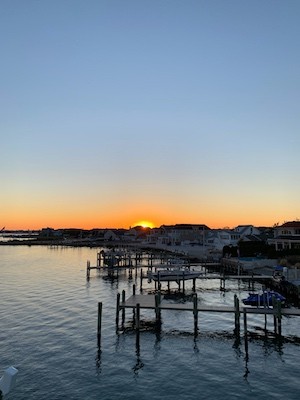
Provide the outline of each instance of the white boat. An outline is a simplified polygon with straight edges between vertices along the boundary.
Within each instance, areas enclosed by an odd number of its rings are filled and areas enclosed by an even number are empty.
[[[189,270],[191,269],[185,268],[168,268],[166,269],[160,269],[155,271],[155,272],[150,270],[147,272],[148,278],[149,280],[160,281],[174,281],[187,280],[194,279],[200,276],[201,274],[200,272],[194,271]]]

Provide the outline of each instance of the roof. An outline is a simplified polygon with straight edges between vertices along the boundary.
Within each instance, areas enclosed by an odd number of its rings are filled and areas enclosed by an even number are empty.
[[[201,228],[206,230],[210,230],[210,228],[204,224],[176,224],[174,225],[163,225],[160,227],[167,229],[172,229],[181,230],[179,229],[186,230],[192,230],[195,228]]]
[[[300,221],[289,221],[291,222],[286,222],[280,226],[278,227],[281,228],[283,227],[288,228],[300,228]]]

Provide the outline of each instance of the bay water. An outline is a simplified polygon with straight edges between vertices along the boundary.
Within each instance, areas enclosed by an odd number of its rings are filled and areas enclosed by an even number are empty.
[[[149,328],[140,334],[140,348],[136,347],[135,331],[131,329],[132,311],[126,311],[125,331],[117,333],[115,322],[117,293],[125,289],[127,298],[132,292],[133,284],[139,285],[139,271],[130,278],[127,271],[120,272],[117,280],[106,279],[106,272],[99,273],[92,269],[90,280],[86,281],[86,263],[89,259],[95,266],[97,249],[36,246],[0,246],[0,377],[6,368],[12,365],[18,369],[16,386],[5,399],[23,400],[86,399],[166,400],[219,399],[299,399],[300,353],[299,329],[300,319],[296,317],[283,317],[282,326],[283,339],[278,339],[272,334],[273,326],[272,317],[267,320],[268,335],[264,333],[264,316],[248,316],[249,342],[248,358],[245,351],[242,326],[240,340],[233,335],[234,316],[229,314],[199,313],[199,335],[195,339],[193,335],[193,316],[191,312],[162,311],[162,330],[159,336],[150,328],[154,319],[154,311],[141,310],[142,323]],[[204,304],[232,305],[235,293],[240,299],[248,296],[248,283],[226,282],[226,291],[221,293],[219,280],[197,280],[198,299]],[[98,301],[103,303],[101,350],[97,346],[97,313]],[[153,290],[153,283],[143,282],[144,294]],[[187,282],[186,289],[188,295],[190,287]]]

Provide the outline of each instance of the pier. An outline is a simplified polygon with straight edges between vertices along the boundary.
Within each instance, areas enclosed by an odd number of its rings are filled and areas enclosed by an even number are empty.
[[[272,276],[268,275],[262,275],[246,274],[242,275],[216,274],[208,274],[205,270],[205,273],[201,273],[199,270],[199,276],[192,278],[193,284],[193,292],[195,292],[196,282],[198,280],[220,280],[220,290],[225,292],[226,288],[226,280],[241,280],[248,281],[249,290],[254,287],[254,282],[259,281],[264,282],[272,280]],[[184,275],[179,277],[177,281],[179,292],[182,286],[182,292],[185,293],[185,284]],[[144,274],[143,269],[141,269],[140,274],[140,290],[143,291],[143,280],[145,279],[149,280],[148,273]],[[170,291],[170,281],[160,281],[158,278],[158,281],[155,281],[155,289],[160,290],[162,286],[162,283],[166,283],[168,287],[168,291]],[[148,271],[153,269],[148,267]],[[160,268],[164,268],[161,265]]]
[[[247,316],[253,314],[263,315],[265,318],[265,331],[266,329],[268,315],[273,316],[274,328],[274,334],[281,337],[282,316],[300,316],[300,310],[296,309],[282,308],[281,303],[273,299],[274,307],[255,307],[240,305],[240,301],[236,295],[234,297],[234,304],[231,306],[203,305],[198,302],[197,294],[193,294],[192,302],[188,303],[170,303],[159,291],[155,294],[150,294],[144,295],[135,293],[135,284],[133,287],[133,294],[126,299],[126,295],[124,289],[121,296],[118,292],[116,306],[116,331],[119,332],[119,327],[120,313],[122,313],[122,326],[124,326],[125,318],[125,309],[133,309],[134,322],[137,335],[139,336],[140,326],[140,310],[145,309],[155,311],[155,320],[157,331],[161,329],[162,322],[161,315],[162,311],[172,311],[193,312],[194,328],[194,336],[198,336],[199,328],[198,324],[199,318],[199,314],[204,313],[209,313],[213,314],[220,313],[229,313],[233,315],[234,319],[234,333],[238,336],[240,335],[241,315],[243,318],[243,330],[245,341],[246,352],[248,350],[247,335]]]
[[[96,254],[97,256],[96,265],[92,266],[90,260],[87,261],[86,276],[88,280],[90,278],[91,270],[101,271],[106,270],[111,274],[118,273],[118,271],[126,269],[131,270],[148,266],[149,268],[153,267],[170,266],[171,260],[176,260],[181,262],[182,264],[189,265],[189,261],[179,255],[173,255],[165,251],[158,251],[153,254],[153,251],[129,250],[126,248],[118,248],[106,251],[102,250]]]
[[[264,282],[272,280],[272,276],[268,275],[262,275],[245,273],[241,268],[236,269],[235,273],[225,273],[224,267],[222,273],[216,274],[208,274],[207,271],[211,268],[215,268],[222,265],[215,263],[191,263],[187,260],[177,255],[171,257],[170,253],[162,252],[158,252],[155,254],[151,252],[131,251],[124,249],[113,249],[108,251],[101,250],[97,255],[97,261],[95,266],[91,266],[90,260],[87,261],[86,274],[87,279],[90,279],[91,270],[102,271],[107,271],[108,278],[118,278],[119,271],[124,270],[129,270],[129,277],[132,278],[132,271],[135,270],[135,275],[137,278],[137,270],[140,270],[140,290],[142,291],[144,278],[149,280],[148,274],[145,274],[143,268],[147,267],[148,271],[168,268],[172,268],[176,269],[180,264],[185,266],[189,269],[194,268],[200,268],[203,270],[199,272],[199,276],[193,279],[193,290],[195,293],[196,281],[199,280],[220,279],[220,290],[226,291],[226,280],[231,279],[245,280],[249,282],[249,289],[254,286],[254,281],[260,281]],[[184,273],[181,279],[176,280],[179,290],[185,293],[185,278]],[[162,282],[155,280],[155,289],[160,291]],[[168,290],[170,290],[170,282],[167,280]],[[175,264],[171,264],[175,261]]]
[[[133,294],[127,297],[124,290],[117,295],[116,306],[116,333],[124,329],[126,310],[132,310],[132,321],[137,337],[137,342],[139,344],[141,327],[141,310],[153,310],[155,315],[154,326],[156,331],[160,332],[162,325],[162,313],[176,311],[193,313],[193,331],[195,338],[199,333],[199,316],[204,313],[215,314],[231,314],[233,318],[233,332],[239,339],[242,324],[246,354],[248,350],[248,334],[247,319],[249,315],[260,315],[264,317],[265,332],[267,332],[267,321],[270,325],[268,315],[271,319],[275,336],[282,337],[282,318],[291,316],[296,317],[300,316],[300,309],[294,308],[283,308],[280,302],[273,298],[273,307],[252,307],[241,304],[236,294],[232,305],[209,305],[200,303],[196,291],[196,281],[220,280],[220,291],[226,291],[226,281],[231,280],[248,282],[249,290],[254,290],[254,283],[258,282],[272,286],[273,277],[269,275],[254,274],[243,269],[241,265],[232,263],[226,260],[224,264],[191,263],[179,257],[173,257],[169,254],[163,253],[123,252],[114,250],[106,252],[102,251],[97,254],[97,266],[91,266],[88,260],[87,265],[87,279],[90,279],[90,270],[107,271],[109,277],[118,277],[119,270],[129,270],[129,278],[132,278],[132,271],[135,270],[135,281],[140,283],[139,288],[139,294],[136,293],[136,284],[133,284]],[[171,292],[170,282],[174,282],[178,285],[175,291],[185,298],[186,279],[192,280],[188,292],[190,301],[183,303],[170,302],[162,293],[162,285],[167,285],[167,293]],[[151,276],[155,286],[151,294],[143,294],[143,283],[145,279],[151,284]],[[169,281],[165,269],[172,271],[179,267],[185,265],[184,272],[175,277],[173,273]],[[98,347],[100,347],[101,337],[101,326],[102,306],[99,305],[98,314]],[[152,271],[162,271],[165,279],[159,280],[160,274],[152,275]],[[197,277],[190,272],[199,272]],[[219,267],[217,273],[215,267]],[[138,280],[138,269],[140,273]],[[120,328],[120,318],[122,323]]]

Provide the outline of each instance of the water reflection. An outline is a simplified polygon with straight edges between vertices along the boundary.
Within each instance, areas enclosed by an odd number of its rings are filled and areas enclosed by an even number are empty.
[[[101,360],[102,353],[101,349],[98,349],[97,352],[95,359],[96,363],[96,374],[99,375],[101,374],[102,370],[102,358]]]
[[[194,347],[193,348],[195,353],[199,353],[198,343],[198,339],[196,338],[194,338]]]
[[[139,372],[144,366],[144,364],[141,359],[140,354],[140,344],[138,339],[137,339],[136,344],[136,362],[133,368],[132,369],[136,377],[137,375],[138,377]],[[139,335],[137,335],[137,338],[138,338]]]

